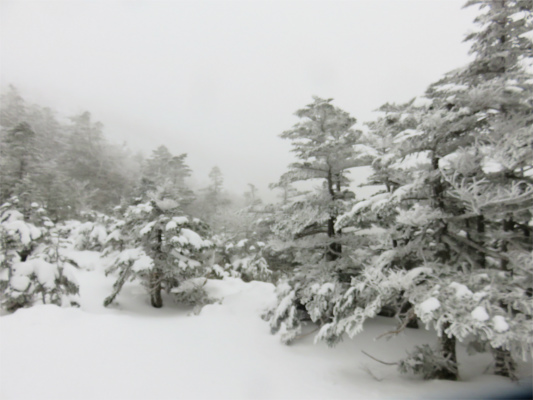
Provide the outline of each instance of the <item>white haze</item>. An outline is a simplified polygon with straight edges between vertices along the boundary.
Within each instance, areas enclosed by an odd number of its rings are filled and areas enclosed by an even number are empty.
[[[104,123],[106,137],[115,142],[126,141],[131,149],[149,155],[152,149],[164,143],[173,154],[188,153],[187,160],[194,172],[192,182],[197,186],[206,185],[209,170],[216,165],[223,171],[226,188],[240,194],[250,182],[259,187],[259,195],[268,201],[275,198],[266,185],[277,180],[292,160],[289,144],[277,136],[297,121],[293,113],[312,101],[311,95],[335,99],[334,104],[349,112],[361,122],[373,119],[372,111],[386,102],[403,102],[423,93],[428,84],[467,62],[468,44],[462,43],[465,33],[472,29],[475,9],[461,9],[463,1],[448,0],[332,1],[13,1],[3,0],[0,4],[1,85],[15,84],[25,99],[56,109],[64,116],[87,110]]]

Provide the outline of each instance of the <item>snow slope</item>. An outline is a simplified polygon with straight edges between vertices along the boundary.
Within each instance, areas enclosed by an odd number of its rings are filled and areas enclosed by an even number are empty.
[[[475,391],[513,389],[515,385],[504,379],[482,374],[491,359],[485,355],[467,358],[461,348],[459,362],[464,362],[461,382],[423,381],[399,375],[395,368],[377,363],[361,353],[362,349],[383,360],[394,361],[404,356],[406,348],[435,340],[429,332],[417,330],[390,340],[373,341],[375,337],[393,327],[395,321],[384,318],[373,321],[361,335],[332,349],[322,344],[314,344],[312,334],[290,346],[282,345],[277,337],[270,334],[268,324],[260,319],[261,312],[275,300],[273,285],[259,282],[245,283],[236,279],[208,282],[210,295],[222,299],[221,303],[206,306],[199,315],[191,315],[191,309],[174,304],[166,297],[163,309],[151,308],[143,288],[128,283],[118,297],[119,306],[105,309],[101,302],[111,291],[113,278],[103,276],[103,265],[96,265],[94,252],[87,252],[85,260],[82,254],[76,254],[77,263],[83,268],[76,271],[81,291],[81,308],[60,308],[49,304],[21,310],[0,318],[0,399],[99,399],[327,399],[430,398],[466,396]]]

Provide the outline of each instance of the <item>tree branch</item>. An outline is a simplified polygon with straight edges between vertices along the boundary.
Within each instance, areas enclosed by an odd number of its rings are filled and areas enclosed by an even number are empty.
[[[374,357],[362,350],[361,351],[362,353],[376,361],[385,365],[389,365],[390,366],[394,365],[398,365],[398,362],[385,362],[378,359]]]
[[[324,228],[318,228],[316,229],[310,230],[295,234],[294,239],[300,239],[305,237],[310,236],[321,233],[328,233],[328,230]]]
[[[455,240],[477,250],[492,257],[504,260],[509,262],[509,258],[505,255],[495,251],[487,249],[472,241],[464,237],[448,232],[442,235],[442,237],[447,237],[451,239]]]
[[[391,335],[395,335],[401,333],[406,328],[408,324],[412,319],[416,318],[416,314],[414,312],[414,308],[411,308],[407,313],[406,317],[402,323],[397,329],[392,331],[386,332],[377,337],[376,340],[377,340],[385,336]]]

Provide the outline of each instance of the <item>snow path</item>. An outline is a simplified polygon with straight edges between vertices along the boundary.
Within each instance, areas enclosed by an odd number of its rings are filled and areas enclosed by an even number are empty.
[[[409,331],[410,335],[401,335],[391,341],[372,339],[395,325],[391,319],[378,319],[354,340],[347,340],[332,350],[323,344],[314,345],[312,335],[290,346],[283,346],[277,337],[270,334],[268,324],[259,318],[261,311],[275,300],[273,285],[259,282],[245,283],[239,280],[209,281],[208,289],[212,296],[223,298],[223,303],[206,306],[198,316],[190,315],[190,308],[175,305],[166,297],[164,309],[154,309],[149,306],[146,293],[134,284],[127,284],[117,299],[120,307],[105,309],[102,300],[110,293],[113,279],[103,275],[102,266],[96,266],[93,271],[76,270],[81,287],[81,309],[63,308],[47,305],[24,309],[0,319],[0,399],[99,399],[353,399],[426,397],[430,393],[436,396],[446,392],[466,392],[495,381],[502,387],[513,387],[505,379],[492,376],[468,377],[479,375],[489,362],[481,355],[463,375],[464,382],[421,381],[399,375],[394,368],[379,364],[362,355],[361,348],[383,360],[392,361],[404,357],[405,349],[417,344],[434,341],[431,334],[423,331]]]

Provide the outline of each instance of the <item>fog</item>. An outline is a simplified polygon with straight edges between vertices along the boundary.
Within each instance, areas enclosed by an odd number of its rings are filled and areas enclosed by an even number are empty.
[[[162,143],[174,154],[188,153],[188,163],[193,170],[192,183],[198,187],[206,185],[209,170],[217,164],[225,176],[225,188],[240,194],[250,182],[259,187],[259,195],[267,201],[275,198],[266,185],[277,180],[292,160],[289,144],[277,136],[298,121],[292,114],[312,101],[312,95],[335,99],[334,104],[351,113],[360,123],[373,119],[372,111],[386,102],[403,102],[423,93],[428,84],[468,61],[468,44],[462,43],[464,36],[473,26],[474,10],[461,9],[464,1],[447,0],[419,1],[139,1],[1,1],[0,85],[14,84],[26,99],[55,109],[65,116],[87,110],[105,125],[105,134],[111,141],[128,143],[130,149],[148,154]]]

